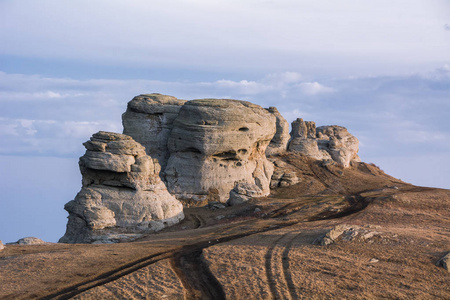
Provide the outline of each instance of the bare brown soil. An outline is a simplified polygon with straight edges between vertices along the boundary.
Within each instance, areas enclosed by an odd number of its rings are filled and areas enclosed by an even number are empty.
[[[301,181],[298,185],[274,190],[270,197],[255,199],[243,205],[213,210],[206,207],[185,209],[186,218],[180,224],[132,243],[97,245],[68,245],[60,244],[29,246],[7,246],[0,254],[0,299],[7,299],[224,299],[333,299],[340,298],[363,299],[450,299],[450,273],[435,264],[438,259],[450,250],[450,191],[413,186],[386,175],[374,165],[359,163],[346,170],[332,165],[326,166],[294,154],[280,157],[295,169]],[[358,225],[374,235],[364,240],[346,240],[341,238],[331,245],[321,246],[312,242],[338,224]]]

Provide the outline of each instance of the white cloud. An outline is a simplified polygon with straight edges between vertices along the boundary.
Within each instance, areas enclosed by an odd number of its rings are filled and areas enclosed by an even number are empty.
[[[282,72],[274,73],[268,75],[264,77],[263,82],[266,82],[272,85],[281,86],[287,85],[288,84],[301,82],[304,78],[301,74],[297,72],[287,71],[286,72]]]
[[[315,95],[325,93],[329,93],[334,91],[334,89],[332,88],[327,87],[317,82],[303,82],[305,83],[301,83],[298,85],[303,93],[309,95]]]
[[[450,42],[442,28],[449,18],[442,12],[447,5],[444,0],[429,1],[425,4],[420,0],[379,1],[329,0],[320,1],[300,0],[286,0],[271,2],[229,0],[225,1],[133,1],[133,5],[118,1],[70,1],[44,0],[38,1],[0,1],[0,54],[36,58],[91,62],[113,66],[156,67],[161,66],[174,68],[212,70],[263,70],[267,72],[290,69],[305,70],[309,73],[316,72],[358,74],[386,72],[386,66],[392,72],[408,70],[412,66],[429,66],[437,61],[447,61]]]
[[[235,81],[222,79],[217,81],[211,85],[220,89],[234,90],[235,93],[239,93],[243,95],[252,95],[262,93],[267,91],[271,89],[271,87],[257,82],[253,81],[242,80],[238,82]]]
[[[289,122],[299,117],[316,122],[318,126],[335,124],[347,127],[350,132],[356,132],[372,138],[364,140],[363,153],[398,151],[402,147],[422,149],[432,142],[434,149],[447,150],[450,124],[448,94],[450,90],[450,79],[447,75],[448,66],[443,66],[439,70],[422,75],[387,77],[358,77],[318,81],[294,71],[272,73],[257,79],[202,81],[108,80],[101,79],[83,80],[0,73],[0,138],[3,142],[0,153],[7,154],[20,153],[24,154],[71,155],[83,150],[82,143],[98,130],[121,132],[121,114],[126,110],[126,104],[133,96],[143,93],[159,92],[183,99],[216,98],[227,98],[247,100],[265,107],[276,106]],[[31,101],[24,101],[32,95],[41,94],[47,97],[36,97]]]

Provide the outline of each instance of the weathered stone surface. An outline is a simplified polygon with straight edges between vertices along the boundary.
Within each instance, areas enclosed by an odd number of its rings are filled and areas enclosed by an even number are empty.
[[[174,120],[177,116],[180,109],[186,101],[178,99],[174,97],[158,94],[148,94],[134,97],[128,104],[127,111],[122,115],[123,133],[130,136],[136,141],[144,146],[148,155],[158,160],[163,169],[165,168],[169,154],[167,147],[167,141],[171,132]]]
[[[273,170],[272,164],[266,159],[265,152],[276,131],[276,118],[260,106],[244,101],[217,99],[190,100],[182,107],[178,116],[173,123],[173,128],[168,141],[170,156],[165,172],[168,190],[179,199],[202,201],[213,195],[215,201],[226,202],[230,196],[230,192],[239,183],[255,184],[261,191],[261,195],[268,195],[270,180]]]
[[[320,148],[323,147],[330,154],[332,159],[342,166],[349,167],[351,160],[360,161],[359,157],[357,153],[359,149],[359,143],[358,139],[349,133],[345,127],[338,126],[334,125],[335,126],[322,126],[317,128],[317,137],[320,142]]]
[[[259,197],[263,195],[263,191],[255,184],[244,182],[240,182],[242,183],[237,183],[233,190],[230,193],[230,197],[227,202],[227,204],[231,206],[241,204],[249,200],[253,197]]]
[[[272,159],[275,168],[273,174],[271,178],[270,187],[272,189],[279,187],[285,187],[293,185],[298,183],[299,181],[297,175],[293,169],[287,164],[281,160],[277,159]]]
[[[314,122],[308,121],[305,122],[303,119],[299,118],[292,122],[291,139],[288,147],[289,151],[293,151],[298,152],[304,155],[318,160],[325,159],[330,156],[324,151],[320,151],[318,145],[316,138],[316,126]]]
[[[17,245],[37,245],[48,244],[48,242],[46,242],[38,238],[34,237],[24,237],[26,238],[22,238],[17,241],[13,243],[8,243],[12,245],[14,244]]]
[[[336,226],[331,229],[324,235],[316,239],[313,243],[316,244],[323,245],[321,246],[329,245],[336,242],[337,240],[348,241],[352,241],[356,240],[360,242],[364,242],[369,240],[376,236],[380,235],[381,233],[377,231],[374,231],[370,225],[364,227],[353,225],[342,224]]]
[[[5,247],[0,239],[0,251],[4,249]]]
[[[82,182],[83,187],[74,200],[70,201],[64,207],[69,213],[69,219],[66,233],[59,241],[66,243],[85,243],[118,241],[119,238],[128,239],[138,233],[155,231],[179,222],[184,217],[181,203],[169,194],[159,175],[160,168],[158,162],[146,154],[145,148],[130,137],[122,134],[105,132],[97,132],[89,141],[84,144],[87,150],[85,155],[80,158],[80,169],[83,177]]]
[[[329,160],[331,159],[343,167],[349,167],[351,160],[360,161],[357,154],[359,147],[359,143],[356,137],[355,137],[348,132],[346,128],[339,126],[326,126],[316,127],[315,122],[306,122],[299,118],[292,123],[291,140],[288,146],[288,150],[298,152],[306,156],[319,160]]]
[[[276,107],[269,107],[268,111],[275,116],[276,120],[276,132],[274,136],[270,142],[266,150],[266,155],[274,155],[282,153],[286,151],[288,143],[290,139],[289,128],[289,124],[286,120],[278,111]]]
[[[449,272],[450,272],[450,252],[448,253],[440,259],[438,261],[436,264],[437,266],[441,266],[442,267]]]

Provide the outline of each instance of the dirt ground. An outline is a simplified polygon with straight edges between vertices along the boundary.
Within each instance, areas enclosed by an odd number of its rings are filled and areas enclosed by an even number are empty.
[[[363,299],[450,299],[450,273],[434,264],[450,250],[450,191],[413,186],[386,175],[374,165],[359,163],[346,170],[332,165],[326,166],[294,154],[278,157],[297,173],[301,183],[293,186],[275,189],[270,197],[254,199],[242,205],[217,209],[205,207],[189,208],[185,210],[186,218],[180,224],[130,243],[95,245],[76,245],[56,244],[28,246],[10,245],[0,252],[0,299],[223,299],[333,299],[340,298]],[[343,234],[328,245],[320,245],[321,237],[338,225],[359,229],[347,236]]]

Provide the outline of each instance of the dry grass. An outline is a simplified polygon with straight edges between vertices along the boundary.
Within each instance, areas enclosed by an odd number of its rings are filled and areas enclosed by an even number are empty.
[[[137,242],[106,245],[74,245],[8,246],[0,254],[0,299],[30,299],[59,293],[66,289],[79,299],[118,298],[141,299],[181,299],[189,295],[185,276],[190,276],[172,262],[177,253],[182,256],[185,245],[201,250],[203,261],[217,280],[220,287],[229,299],[331,299],[340,298],[363,299],[450,299],[450,273],[435,265],[436,261],[450,249],[450,191],[411,186],[387,175],[374,165],[360,163],[346,169],[331,165],[324,165],[290,153],[281,157],[299,176],[300,184],[275,190],[270,197],[253,200],[244,205],[217,210],[202,208],[190,208],[186,210],[186,219],[176,226],[146,237]],[[338,224],[358,225],[380,233],[367,240],[339,240],[328,246],[313,245],[313,241]],[[167,254],[149,259],[155,253]],[[88,288],[85,292],[74,285]]]

